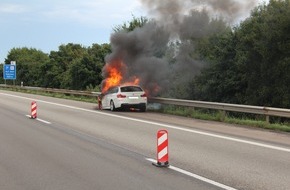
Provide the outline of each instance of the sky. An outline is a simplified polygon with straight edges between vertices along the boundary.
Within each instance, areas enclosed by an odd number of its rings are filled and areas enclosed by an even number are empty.
[[[126,22],[131,21],[133,17],[147,16],[146,11],[140,0],[0,0],[0,63],[3,63],[9,52],[12,48],[23,48],[21,47],[35,48],[49,54],[52,51],[57,51],[59,46],[63,44],[72,43],[80,44],[86,47],[90,46],[95,43],[101,44],[110,42],[110,36],[113,31],[113,27],[117,26]]]
[[[138,0],[52,0],[0,0],[0,22],[1,26],[0,33],[0,63],[4,63],[5,58],[7,58],[8,52],[13,48],[20,48],[22,47],[35,48],[49,54],[52,51],[56,51],[60,45],[70,43],[80,44],[86,47],[90,46],[95,43],[100,44],[109,43],[111,34],[114,27],[128,21],[132,21],[133,15],[137,17],[146,15],[142,9],[141,4]]]

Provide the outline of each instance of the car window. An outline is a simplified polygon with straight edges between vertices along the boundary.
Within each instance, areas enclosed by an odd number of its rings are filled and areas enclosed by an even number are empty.
[[[112,90],[113,92],[111,93],[118,93],[118,87],[116,87]]]
[[[138,92],[143,91],[140,87],[136,86],[124,86],[126,87],[121,87],[121,92]]]
[[[112,87],[114,88],[110,88],[106,93],[106,95],[109,94],[117,93],[118,91],[118,87]]]

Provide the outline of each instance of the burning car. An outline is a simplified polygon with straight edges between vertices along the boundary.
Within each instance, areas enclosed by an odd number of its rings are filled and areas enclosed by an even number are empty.
[[[119,86],[113,87],[109,89],[103,94],[102,95],[99,100],[101,104],[101,108],[104,109],[109,109],[112,111],[117,110],[115,109],[134,108],[138,109],[143,112],[147,111],[146,110],[147,104],[147,97],[145,92],[140,86],[134,85],[123,85]]]

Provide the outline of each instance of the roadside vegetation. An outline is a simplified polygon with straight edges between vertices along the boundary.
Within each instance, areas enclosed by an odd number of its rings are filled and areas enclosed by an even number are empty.
[[[290,120],[285,120],[282,118],[272,118],[270,123],[266,123],[265,117],[252,114],[233,113],[227,112],[226,115],[219,111],[206,109],[193,108],[176,106],[168,105],[164,105],[159,109],[153,111],[169,114],[187,117],[204,120],[224,122],[227,123],[241,125],[250,127],[254,127],[272,130],[277,131],[290,132]]]
[[[0,90],[6,90],[11,91],[24,93],[31,94],[39,95],[44,96],[53,97],[57,98],[66,99],[78,101],[93,103],[97,103],[98,102],[96,97],[91,97],[79,95],[75,95],[59,93],[53,93],[41,91],[40,90],[28,89],[22,88],[18,86],[19,87],[12,88],[0,87]]]

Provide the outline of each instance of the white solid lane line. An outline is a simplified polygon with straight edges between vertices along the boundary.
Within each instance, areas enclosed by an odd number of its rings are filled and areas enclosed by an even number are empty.
[[[174,166],[170,165],[168,168],[175,171],[183,174],[188,176],[199,180],[215,186],[226,190],[238,190],[236,189],[223,184],[217,182],[204,177],[198,175],[185,170],[179,168]],[[157,161],[151,158],[146,158],[146,160],[152,162],[152,163],[156,163]]]
[[[287,152],[290,152],[290,149],[272,145],[245,140],[237,138],[230,137],[216,134],[189,129],[171,125],[148,121],[140,119],[131,118],[129,117],[116,115],[99,111],[90,110],[73,106],[70,106],[62,104],[51,102],[40,100],[25,97],[14,95],[4,93],[0,93],[2,95],[18,98],[30,100],[36,100],[36,101],[48,104],[67,108],[72,109],[103,115],[119,118],[134,121],[150,124],[167,128],[172,129],[193,133],[201,135],[213,137],[217,138],[236,142],[253,145],[256,146],[275,150]]]
[[[36,118],[36,120],[42,122],[46,124],[51,124],[51,122],[46,121],[42,119]],[[25,115],[30,118],[32,117],[29,115]]]

